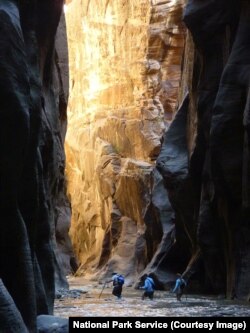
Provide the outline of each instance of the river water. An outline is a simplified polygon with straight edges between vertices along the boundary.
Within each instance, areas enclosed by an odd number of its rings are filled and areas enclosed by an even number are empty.
[[[196,316],[204,317],[211,316],[215,317],[236,316],[250,317],[250,304],[242,302],[230,301],[223,299],[217,299],[212,297],[196,295],[184,295],[181,302],[177,301],[174,295],[164,291],[155,291],[154,300],[145,299],[141,300],[142,291],[129,287],[123,287],[123,299],[117,300],[112,294],[112,288],[111,284],[102,291],[102,285],[79,278],[69,278],[71,292],[56,300],[54,314],[57,316],[67,318],[70,316],[97,317],[95,316],[112,317],[168,317],[187,316],[191,317]]]

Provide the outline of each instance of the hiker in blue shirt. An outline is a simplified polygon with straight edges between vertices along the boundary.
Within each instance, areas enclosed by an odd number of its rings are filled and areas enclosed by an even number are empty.
[[[174,293],[176,293],[176,297],[178,301],[181,301],[181,297],[182,297],[184,289],[187,284],[185,280],[184,280],[180,274],[176,274],[179,276],[176,281],[174,289],[171,291]]]
[[[145,297],[149,297],[150,300],[153,300],[154,292],[155,288],[155,284],[152,278],[150,277],[146,274],[143,286],[139,287],[139,289],[143,289],[145,290],[142,296],[142,299],[143,301]]]
[[[118,298],[116,299],[121,299],[122,292],[122,288],[124,283],[124,277],[121,275],[115,272],[113,273],[112,274],[112,280],[107,282],[113,282],[113,287],[112,294]]]

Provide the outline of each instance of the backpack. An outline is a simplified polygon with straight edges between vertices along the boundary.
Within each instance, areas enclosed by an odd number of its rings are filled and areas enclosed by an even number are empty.
[[[117,279],[118,283],[118,284],[122,286],[124,284],[125,280],[123,276],[122,275],[118,275]]]

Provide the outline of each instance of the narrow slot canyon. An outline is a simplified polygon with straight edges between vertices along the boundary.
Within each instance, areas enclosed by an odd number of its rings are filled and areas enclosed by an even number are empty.
[[[0,0],[0,197],[1,213],[0,236],[0,333],[48,333],[53,325],[59,325],[62,333],[67,331],[67,317],[72,316],[139,316],[143,317],[200,316],[250,316],[250,182],[248,125],[250,108],[249,88],[250,82],[250,57],[249,30],[250,3],[245,0],[87,0]],[[112,283],[103,284],[112,278],[113,271],[125,276],[122,301],[117,302],[112,294]],[[154,301],[141,300],[140,281],[146,274],[153,278],[155,292]],[[187,283],[181,303],[172,291],[179,273]]]

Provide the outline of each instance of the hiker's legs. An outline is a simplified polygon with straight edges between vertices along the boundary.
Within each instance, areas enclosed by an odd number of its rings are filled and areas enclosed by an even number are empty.
[[[154,294],[154,292],[148,292],[148,296],[150,300],[153,300]]]
[[[176,293],[177,300],[180,301],[181,301],[181,298],[182,294],[180,293]]]
[[[116,286],[114,286],[112,293],[113,295],[119,298],[121,298],[122,290],[122,286],[118,285]]]
[[[142,300],[144,300],[145,297],[149,297],[150,300],[154,299],[153,298],[153,296],[154,292],[151,292],[145,291],[142,296]]]

